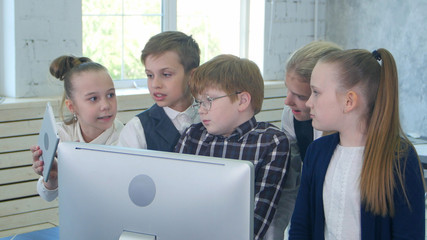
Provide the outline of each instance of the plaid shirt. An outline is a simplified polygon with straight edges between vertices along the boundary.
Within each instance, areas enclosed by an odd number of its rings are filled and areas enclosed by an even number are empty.
[[[274,216],[280,197],[285,175],[289,151],[289,143],[285,134],[273,125],[265,122],[257,122],[253,116],[252,118],[235,129],[233,133],[228,137],[220,136],[209,134],[203,124],[201,123],[191,125],[181,137],[176,145],[175,152],[234,159],[247,160],[251,161],[255,167],[255,194],[254,227],[254,239],[262,239],[266,232]]]

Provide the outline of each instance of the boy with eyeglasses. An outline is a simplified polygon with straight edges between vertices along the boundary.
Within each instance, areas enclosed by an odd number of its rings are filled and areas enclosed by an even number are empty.
[[[189,82],[191,92],[195,98],[194,108],[198,110],[202,123],[192,124],[181,137],[175,149],[176,152],[192,154],[227,158],[251,161],[255,167],[255,194],[254,225],[254,239],[263,239],[273,218],[279,201],[284,180],[289,153],[289,143],[285,134],[276,127],[266,122],[257,122],[254,116],[260,111],[264,96],[264,83],[259,69],[255,63],[249,60],[230,55],[219,55],[196,69]]]

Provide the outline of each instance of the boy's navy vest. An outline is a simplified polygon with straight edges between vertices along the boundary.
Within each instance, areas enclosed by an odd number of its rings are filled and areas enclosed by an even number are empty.
[[[140,120],[143,127],[144,132],[147,145],[147,149],[164,151],[173,152],[176,145],[180,137],[180,134],[173,124],[169,117],[166,114],[163,108],[158,106],[156,103],[151,108],[137,115]]]

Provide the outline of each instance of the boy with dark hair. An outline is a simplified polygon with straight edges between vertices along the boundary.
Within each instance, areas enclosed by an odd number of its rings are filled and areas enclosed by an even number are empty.
[[[189,90],[188,82],[192,71],[199,66],[200,58],[200,50],[198,45],[193,38],[181,32],[173,31],[168,31],[156,35],[150,38],[142,51],[141,58],[141,62],[145,67],[145,71],[147,75],[147,82],[150,94],[155,103],[151,108],[139,114],[130,120],[125,126],[121,132],[118,145],[126,147],[166,151],[173,151],[174,147],[183,131],[193,123],[200,122],[197,113],[190,107],[193,101],[193,98]]]

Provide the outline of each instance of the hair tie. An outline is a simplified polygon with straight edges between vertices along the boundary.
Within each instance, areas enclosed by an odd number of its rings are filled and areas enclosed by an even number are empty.
[[[375,49],[372,53],[373,56],[377,61],[381,61],[382,59],[380,53],[376,50]]]

